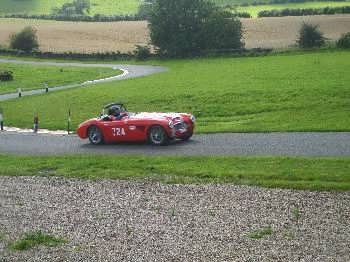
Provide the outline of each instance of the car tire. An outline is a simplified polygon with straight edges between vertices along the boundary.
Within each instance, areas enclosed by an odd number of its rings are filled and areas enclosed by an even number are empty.
[[[88,130],[88,136],[90,143],[94,145],[98,145],[103,143],[103,135],[101,129],[97,126],[90,126]]]
[[[190,134],[186,136],[180,139],[183,141],[187,141],[191,138],[193,134]]]
[[[157,125],[150,127],[150,128],[148,132],[148,140],[151,144],[159,146],[163,145],[167,145],[169,142],[169,138],[165,130],[162,126],[158,125]]]

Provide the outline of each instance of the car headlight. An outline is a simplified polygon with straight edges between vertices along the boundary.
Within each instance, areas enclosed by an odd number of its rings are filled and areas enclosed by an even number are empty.
[[[169,121],[168,124],[171,129],[175,128],[174,127],[174,123],[171,121]]]
[[[193,124],[194,123],[196,122],[196,117],[193,115],[192,114],[190,118]]]

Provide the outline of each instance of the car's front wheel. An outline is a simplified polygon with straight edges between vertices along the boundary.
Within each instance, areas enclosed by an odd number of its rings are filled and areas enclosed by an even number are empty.
[[[103,142],[103,137],[102,132],[98,126],[90,126],[88,130],[88,137],[91,144],[95,145],[102,144]]]
[[[156,145],[165,145],[169,143],[169,139],[167,134],[165,130],[162,126],[156,125],[157,126],[152,126],[149,130],[148,135],[148,139],[151,144]]]
[[[187,141],[191,138],[193,134],[191,133],[181,138],[181,140],[186,141]]]

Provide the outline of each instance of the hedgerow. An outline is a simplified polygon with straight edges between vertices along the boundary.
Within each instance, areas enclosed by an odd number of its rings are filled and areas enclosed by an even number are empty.
[[[258,17],[274,17],[293,16],[302,16],[317,15],[328,14],[326,15],[333,14],[341,14],[350,13],[350,6],[345,6],[343,7],[334,7],[316,8],[294,9],[269,10],[265,10],[261,11],[258,13]]]
[[[84,22],[102,22],[125,21],[137,21],[144,20],[147,18],[146,17],[135,14],[136,15],[109,15],[95,14],[94,16],[82,15],[67,15],[51,14],[45,15],[47,14],[38,15],[16,14],[11,14],[9,15],[5,15],[0,17],[3,18],[11,18],[34,19],[48,20],[65,21],[72,21],[77,22],[75,21]]]

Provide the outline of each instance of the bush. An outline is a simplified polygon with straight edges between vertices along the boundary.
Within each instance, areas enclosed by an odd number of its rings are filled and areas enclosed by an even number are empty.
[[[90,9],[90,0],[76,0],[71,3],[70,2],[66,3],[63,4],[61,8],[54,8],[53,11],[55,14],[67,16],[80,15],[84,15],[85,13],[89,13]]]
[[[342,48],[350,48],[350,32],[343,34],[337,42],[337,47]]]
[[[235,12],[234,15],[238,16],[236,17],[245,18],[251,18],[251,14],[247,12]]]
[[[144,18],[144,19],[148,20],[151,14],[152,10],[152,5],[154,4],[154,0],[147,0],[143,2],[139,6],[137,15],[140,17]]]
[[[314,25],[310,24],[304,22],[301,27],[299,31],[299,38],[297,41],[299,47],[304,48],[322,47],[325,43],[326,38],[324,37],[322,32],[318,29],[318,25]]]
[[[150,57],[151,55],[150,47],[146,46],[136,45],[136,48],[134,52],[133,53],[136,58],[136,59],[140,60],[144,60]]]
[[[13,80],[13,72],[11,71],[0,71],[0,81],[9,81]]]
[[[38,43],[35,29],[29,26],[29,27],[24,28],[21,32],[11,35],[10,40],[10,47],[13,49],[21,50],[26,52],[31,51],[38,49],[39,45]]]
[[[191,56],[196,55],[204,50],[221,49],[239,49],[243,47],[242,39],[242,26],[237,17],[212,3],[204,0],[155,0],[151,12],[149,20],[150,35],[152,44],[157,47],[160,54],[176,57]]]

